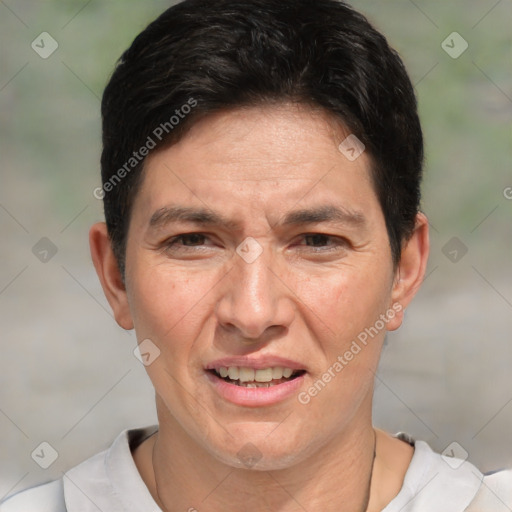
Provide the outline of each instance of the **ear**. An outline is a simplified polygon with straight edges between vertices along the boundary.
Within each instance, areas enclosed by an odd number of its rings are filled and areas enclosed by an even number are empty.
[[[395,276],[392,293],[392,301],[390,306],[396,314],[387,324],[387,329],[390,331],[398,329],[402,323],[405,309],[409,305],[423,281],[425,275],[430,247],[429,238],[429,227],[427,217],[422,213],[417,213],[415,227],[412,235],[408,241],[403,245],[400,261]]]
[[[93,224],[89,232],[89,239],[91,256],[105,295],[113,311],[116,322],[123,328],[127,330],[134,328],[129,307],[126,289],[115,257],[112,248],[106,225],[104,222]]]

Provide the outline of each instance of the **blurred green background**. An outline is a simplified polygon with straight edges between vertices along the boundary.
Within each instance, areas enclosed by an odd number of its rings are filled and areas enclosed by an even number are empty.
[[[102,217],[102,206],[92,193],[100,185],[99,158],[101,148],[100,97],[117,58],[146,24],[172,3],[167,1],[4,0],[0,2],[0,152],[1,158],[0,181],[0,317],[4,358],[0,359],[0,497],[29,485],[54,478],[69,467],[106,446],[122,428],[155,422],[152,390],[141,366],[134,358],[135,336],[116,327],[88,256],[87,228]],[[423,207],[431,222],[432,251],[428,276],[415,303],[409,308],[403,328],[388,339],[376,385],[375,424],[392,431],[405,430],[441,451],[453,441],[458,441],[483,471],[512,464],[512,342],[511,203],[505,192],[512,184],[511,159],[512,81],[511,32],[512,4],[511,0],[421,1],[396,0],[377,2],[351,1],[382,31],[404,60],[417,90],[427,152]],[[49,442],[60,452],[57,461],[47,470],[40,469],[29,456],[42,440]],[[44,31],[58,42],[58,50],[43,60],[30,45]],[[442,47],[442,42],[455,31],[469,44],[467,50],[454,60]],[[59,251],[49,262],[41,263],[31,250],[42,237],[48,237]],[[458,251],[456,263],[449,258],[454,243]]]

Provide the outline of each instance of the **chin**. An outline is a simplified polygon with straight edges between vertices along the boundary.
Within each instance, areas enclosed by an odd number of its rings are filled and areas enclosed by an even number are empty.
[[[283,431],[277,434],[278,425],[274,422],[267,425],[255,422],[250,424],[244,423],[243,427],[237,426],[238,432],[229,431],[234,435],[228,439],[224,438],[223,442],[214,447],[211,451],[215,458],[225,464],[234,468],[261,471],[270,471],[287,469],[305,460],[313,449],[313,443],[306,443],[306,439],[297,439],[297,433]]]
[[[250,471],[275,471],[287,469],[298,463],[298,455],[295,449],[292,453],[281,451],[277,453],[274,452],[262,451],[252,443],[248,443],[240,449],[238,453],[216,453],[215,455],[218,460],[224,464],[233,468],[240,469],[244,469]]]

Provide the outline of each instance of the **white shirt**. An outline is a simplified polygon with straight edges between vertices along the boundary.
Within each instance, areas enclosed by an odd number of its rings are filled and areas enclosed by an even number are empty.
[[[0,512],[115,512],[161,512],[139,474],[132,456],[132,450],[156,431],[157,426],[142,429],[126,430],[119,435],[110,448],[94,456],[66,472],[62,479],[35,487],[16,494],[0,504]],[[404,434],[397,434],[397,436],[412,443],[415,449],[400,492],[382,512],[512,512],[512,470],[504,471],[485,476],[472,464],[456,459],[444,460],[442,456],[432,451],[428,444],[422,441],[413,441]]]

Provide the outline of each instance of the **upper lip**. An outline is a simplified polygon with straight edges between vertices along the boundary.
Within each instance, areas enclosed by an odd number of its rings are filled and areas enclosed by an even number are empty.
[[[294,370],[306,370],[305,365],[287,358],[268,355],[267,356],[251,357],[246,356],[234,357],[226,357],[218,359],[209,363],[205,367],[206,370],[210,370],[217,369],[221,367],[241,367],[257,369],[262,369],[278,367],[290,368]]]

